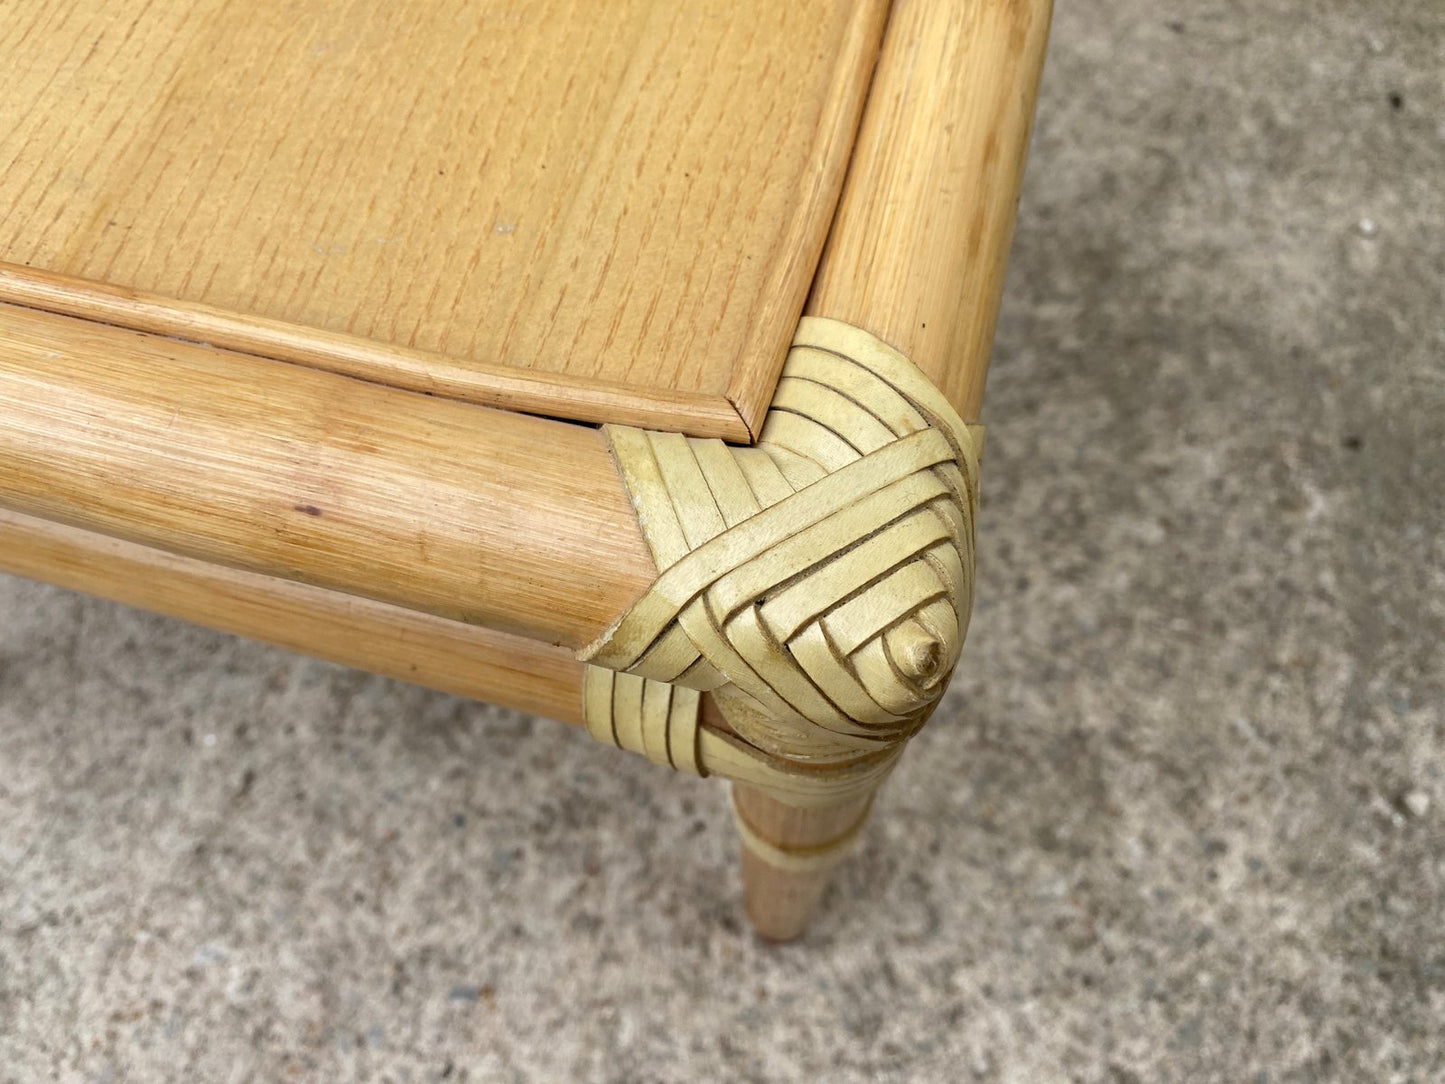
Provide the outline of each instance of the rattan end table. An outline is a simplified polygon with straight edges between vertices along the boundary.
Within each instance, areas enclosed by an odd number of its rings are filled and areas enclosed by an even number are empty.
[[[876,788],[937,703],[959,654],[971,604],[981,436],[977,418],[1047,33],[1049,0],[803,0],[799,3],[548,0],[510,5],[444,0],[422,5],[17,0],[0,26],[0,472],[0,568],[425,685],[550,716],[675,770],[732,780],[749,915],[766,938],[800,935],[833,868],[862,829]]]

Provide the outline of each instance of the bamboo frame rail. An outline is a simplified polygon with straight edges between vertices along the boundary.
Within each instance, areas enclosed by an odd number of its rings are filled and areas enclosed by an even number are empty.
[[[26,577],[455,695],[488,702],[581,726],[583,667],[568,650],[531,639],[337,591],[195,559],[0,507],[0,572]]]
[[[0,304],[0,505],[219,564],[317,585],[572,647],[590,642],[653,580],[656,571],[601,435],[590,428],[438,399],[308,368]]]
[[[582,421],[600,417],[627,424],[658,425],[682,416],[693,434],[744,440],[749,433],[737,409],[725,396],[673,390],[631,388],[617,381],[454,359],[443,354],[368,340],[362,336],[295,325],[251,314],[241,314],[102,282],[82,280],[31,267],[0,262],[0,302],[271,358],[503,410]]]
[[[584,726],[584,684],[588,668],[568,649],[520,636],[303,583],[214,564],[0,507],[0,572],[25,577],[450,694],[540,715],[580,728]],[[702,697],[701,724],[723,735],[729,728],[710,697]]]
[[[843,193],[806,311],[867,329],[913,360],[969,423],[978,419],[1046,47],[1053,0],[895,0]]]

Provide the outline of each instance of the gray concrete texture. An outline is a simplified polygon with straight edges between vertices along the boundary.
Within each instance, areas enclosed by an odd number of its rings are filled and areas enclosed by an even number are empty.
[[[744,927],[724,792],[600,749],[574,729],[398,684],[19,580],[0,582],[0,1080],[694,1081],[701,1080],[1419,1082],[1445,1081],[1445,304],[1445,7],[1435,0],[1078,1],[1059,8],[991,380],[979,599],[965,660],[943,708],[886,788],[860,854],[843,870],[812,935],[790,948],[761,945]]]

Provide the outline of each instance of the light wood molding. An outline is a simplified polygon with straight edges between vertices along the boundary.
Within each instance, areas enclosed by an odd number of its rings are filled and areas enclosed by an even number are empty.
[[[371,599],[192,558],[0,507],[0,571],[32,578],[445,692],[549,717],[571,725],[583,726],[587,667],[565,648]],[[775,762],[738,740],[710,696],[703,695],[696,723],[698,756],[719,776],[744,780],[807,806],[847,799],[857,791],[861,771],[870,767],[875,784],[891,766],[883,757],[849,765],[841,772]]]
[[[604,378],[575,376],[474,361],[460,362],[444,355],[252,315],[229,312],[200,303],[177,300],[104,283],[89,282],[0,262],[0,302],[291,362],[432,395],[462,400],[493,408],[564,419],[678,428],[691,434],[747,442],[752,436],[733,403],[723,394],[634,387]]]
[[[827,234],[889,8],[888,0],[607,0],[536,0],[519,6],[431,0],[427,4],[301,5],[265,0],[238,5],[209,0],[6,0],[0,26],[4,97],[0,141],[0,260],[10,264],[7,301],[36,297],[16,283],[38,270],[64,280],[60,312],[107,307],[114,322],[184,337],[200,322],[226,331],[207,341],[489,405],[596,422],[631,420],[657,428],[751,440],[747,420],[764,412]],[[114,290],[131,291],[147,305],[114,305]]]

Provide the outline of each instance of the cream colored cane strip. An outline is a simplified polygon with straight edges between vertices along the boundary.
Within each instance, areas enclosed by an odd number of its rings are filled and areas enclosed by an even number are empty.
[[[699,714],[701,693],[690,689],[590,666],[585,669],[583,690],[585,723],[589,732],[596,740],[645,756],[654,763],[699,775],[707,774],[698,755]]]
[[[803,808],[819,808],[832,806],[878,788],[895,765],[902,746],[893,745],[843,765],[829,765],[819,768],[772,757],[734,736],[712,730],[704,726],[698,732],[698,751],[707,773],[750,785],[767,793],[784,803]]]
[[[846,859],[861,838],[871,809],[871,799],[864,807],[858,819],[843,835],[819,844],[784,848],[762,837],[747,820],[739,806],[734,793],[731,805],[733,816],[743,847],[768,865],[786,872],[802,874],[821,872],[832,869]]]

